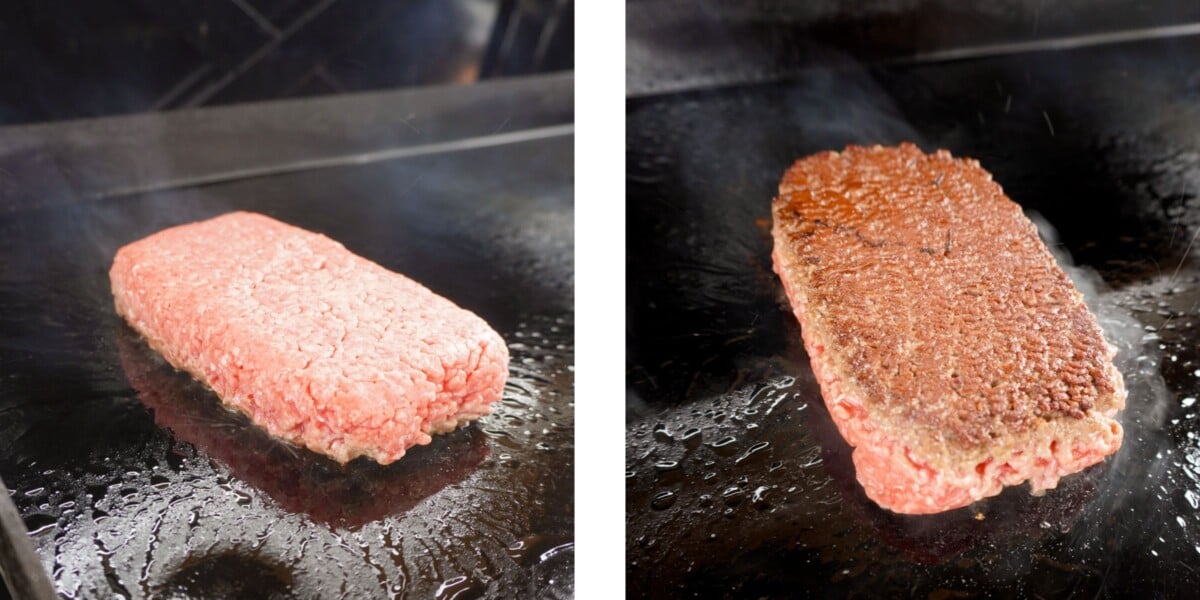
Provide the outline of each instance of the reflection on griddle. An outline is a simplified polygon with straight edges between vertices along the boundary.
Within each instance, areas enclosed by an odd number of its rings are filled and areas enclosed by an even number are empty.
[[[215,556],[202,558],[185,565],[167,581],[160,593],[164,599],[219,598],[271,599],[294,597],[292,590],[293,578],[287,567],[273,562],[263,557],[248,557],[231,554],[219,554]]]
[[[172,368],[128,326],[122,323],[116,333],[122,368],[142,402],[153,411],[155,423],[172,431],[176,439],[193,445],[201,452],[228,468],[232,475],[258,488],[287,511],[302,513],[327,526],[352,528],[410,509],[425,498],[467,477],[489,455],[485,436],[474,425],[446,435],[436,436],[429,446],[413,448],[405,458],[385,467],[362,457],[343,466],[327,458],[273,438],[242,415],[224,408],[214,393],[188,375]]]

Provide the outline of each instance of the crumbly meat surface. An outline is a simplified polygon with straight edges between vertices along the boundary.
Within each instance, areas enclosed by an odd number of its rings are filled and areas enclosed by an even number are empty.
[[[333,240],[254,213],[236,212],[201,222],[170,228],[120,248],[109,271],[117,312],[175,367],[187,371],[213,389],[226,405],[244,413],[271,434],[342,462],[364,455],[386,465],[402,457],[410,446],[430,443],[430,436],[489,413],[491,403],[500,398],[507,375],[508,351],[501,337],[479,317],[411,280],[354,254]]]
[[[1030,479],[1036,487],[1053,487],[1058,477],[1103,459],[1120,445],[1120,426],[1111,417],[1124,406],[1124,385],[1112,362],[1114,352],[1077,291],[1037,235],[1036,228],[975,160],[954,158],[945,150],[927,155],[910,143],[895,147],[852,147],[802,158],[786,173],[772,207],[775,265],[802,326],[808,350],[834,418],[851,445],[875,444],[875,448],[856,450],[855,462],[885,447],[904,457],[901,465],[890,465],[895,456],[860,469],[891,480],[906,467],[929,476],[962,469],[967,480],[953,485],[981,488],[953,501],[962,504],[999,491],[998,482],[1009,485]],[[927,481],[917,488],[933,489],[939,481]],[[892,487],[913,484],[901,476]]]

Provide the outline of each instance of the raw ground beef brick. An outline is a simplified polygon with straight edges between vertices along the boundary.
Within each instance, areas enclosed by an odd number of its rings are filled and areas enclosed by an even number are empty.
[[[491,403],[500,398],[507,376],[508,351],[503,340],[481,318],[409,279],[353,254],[333,240],[253,213],[239,212],[168,229],[120,248],[109,271],[117,312],[175,367],[188,372],[213,389],[226,405],[243,413],[273,435],[344,463],[362,455],[386,465],[402,457],[410,446],[430,443],[430,436],[489,413]]]

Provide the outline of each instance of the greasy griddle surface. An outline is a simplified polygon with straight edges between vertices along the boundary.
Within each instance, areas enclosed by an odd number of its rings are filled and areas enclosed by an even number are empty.
[[[493,148],[253,179],[207,187],[24,211],[1,217],[0,221],[0,470],[60,590],[72,597],[370,597],[497,596],[532,593],[564,598],[573,592],[573,493],[572,139],[565,137]],[[270,439],[236,414],[223,410],[212,392],[169,367],[115,314],[107,273],[117,247],[164,228],[240,209],[257,211],[341,241],[354,252],[410,276],[487,320],[504,337],[512,353],[509,383],[493,414],[386,467],[358,460],[342,468],[332,461]]]
[[[627,104],[627,186],[628,423],[626,460],[628,589],[631,595],[670,594],[715,597],[914,597],[1179,595],[1200,585],[1200,375],[1200,354],[1194,341],[1200,322],[1200,271],[1181,259],[1200,226],[1200,156],[1193,150],[1200,133],[1200,91],[1196,85],[1200,40],[1181,39],[927,66],[859,69],[845,63],[779,83],[640,99]],[[1058,489],[1038,498],[1018,487],[974,506],[937,516],[907,517],[887,513],[866,499],[854,478],[849,451],[825,412],[796,325],[771,267],[770,203],[781,175],[797,157],[854,144],[895,144],[904,141],[977,159],[1033,217],[1058,229],[1046,245],[1069,254],[1081,268],[1069,269],[1119,350],[1116,362],[1128,386],[1124,447],[1104,464],[1062,480]]]

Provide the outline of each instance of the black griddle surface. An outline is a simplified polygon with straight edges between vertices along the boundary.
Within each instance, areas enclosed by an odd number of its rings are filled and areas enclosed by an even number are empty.
[[[1187,257],[1200,225],[1200,39],[1175,39],[944,63],[863,67],[850,59],[834,60],[786,81],[630,99],[627,120],[627,587],[633,597],[1189,597],[1200,585],[1200,361],[1196,332],[1200,317],[1200,268]],[[792,314],[770,264],[769,205],[783,172],[798,157],[851,144],[893,144],[905,140],[979,159],[1012,198],[1044,225],[1050,247],[1080,265],[1069,269],[1120,352],[1117,360],[1129,388],[1124,447],[1104,464],[1064,479],[1059,488],[1037,499],[1019,487],[964,509],[928,518],[887,513],[866,499],[855,478],[849,450],[826,413]]]
[[[60,592],[69,597],[512,597],[567,597],[573,593],[573,138],[562,135],[520,143],[248,179],[188,189],[90,201],[65,202],[0,216],[0,471]],[[255,210],[342,241],[350,250],[415,279],[488,320],[511,346],[510,383],[492,415],[423,447],[386,469],[362,459],[342,469],[326,459],[274,442],[241,418],[221,409],[212,393],[164,364],[114,313],[107,273],[117,247],[163,228],[232,210]]]

